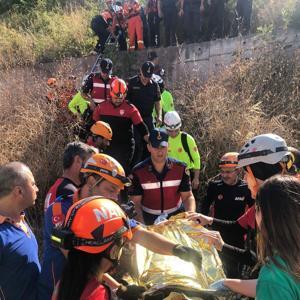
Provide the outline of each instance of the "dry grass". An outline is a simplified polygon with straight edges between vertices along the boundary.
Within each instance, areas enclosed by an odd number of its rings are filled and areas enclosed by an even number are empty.
[[[217,165],[219,157],[227,151],[238,151],[245,140],[257,134],[269,132],[274,132],[284,137],[290,145],[299,147],[300,135],[299,129],[300,115],[300,60],[297,53],[291,57],[287,57],[281,49],[272,49],[269,53],[254,60],[242,61],[238,60],[219,75],[210,79],[204,86],[194,80],[177,87],[174,91],[175,104],[183,118],[185,130],[193,135],[197,140],[202,157],[202,183],[218,173]],[[41,228],[42,205],[46,191],[61,171],[61,155],[66,144],[74,138],[72,125],[65,127],[57,121],[61,113],[54,104],[49,103],[45,100],[46,90],[45,78],[38,77],[28,68],[27,70],[5,73],[1,72],[0,89],[0,103],[1,107],[0,118],[0,137],[1,143],[0,164],[14,160],[19,160],[28,164],[33,171],[40,189],[38,205],[29,212],[37,231]],[[57,75],[62,78],[69,74],[71,66],[63,65]],[[202,192],[206,185],[202,184]]]
[[[73,139],[72,124],[66,127],[58,122],[61,114],[54,103],[49,103],[46,99],[46,85],[42,78],[35,77],[34,73],[25,70],[24,76],[19,72],[15,72],[14,76],[10,73],[2,72],[1,76],[0,93],[1,100],[0,127],[0,138],[1,142],[0,161],[1,165],[7,162],[17,160],[26,163],[32,170],[37,182],[39,189],[39,196],[35,207],[28,212],[29,220],[36,230],[38,235],[40,234],[41,226],[40,226],[43,213],[43,207],[44,197],[49,187],[62,170],[62,155],[65,144]]]
[[[217,174],[218,159],[227,151],[238,151],[246,140],[255,135],[270,132],[277,133],[286,139],[289,145],[300,146],[300,133],[299,129],[300,119],[300,96],[299,92],[300,82],[300,62],[298,54],[288,58],[281,49],[273,49],[257,59],[244,62],[238,60],[219,75],[211,79],[202,86],[195,80],[185,84],[185,88],[180,88],[175,91],[177,101],[176,105],[183,118],[184,129],[196,138],[202,157],[203,166],[202,171],[202,180],[206,181]]]

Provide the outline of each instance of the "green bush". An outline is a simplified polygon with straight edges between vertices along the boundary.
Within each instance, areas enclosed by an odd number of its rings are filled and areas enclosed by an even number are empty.
[[[48,10],[44,6],[48,3],[40,1],[34,9],[25,16],[19,12],[14,11],[7,15],[0,24],[0,63],[2,67],[9,67],[22,64],[32,64],[38,62],[42,62],[58,60],[68,56],[82,56],[89,52],[93,47],[95,40],[89,28],[90,19],[97,13],[97,4],[86,1],[84,6],[69,6],[68,9],[62,9],[58,7]]]

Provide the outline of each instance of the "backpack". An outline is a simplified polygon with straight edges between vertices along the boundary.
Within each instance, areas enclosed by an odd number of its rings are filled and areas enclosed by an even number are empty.
[[[183,132],[182,131],[181,138],[181,142],[184,150],[188,155],[191,162],[194,163],[194,161],[191,155],[187,140],[187,133]]]

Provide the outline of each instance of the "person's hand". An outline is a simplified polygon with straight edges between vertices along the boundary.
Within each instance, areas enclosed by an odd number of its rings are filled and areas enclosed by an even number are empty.
[[[211,225],[213,222],[213,218],[208,216],[206,216],[202,214],[193,212],[194,213],[188,213],[186,216],[187,219],[190,220],[197,222],[203,226],[207,225]]]
[[[192,248],[184,246],[177,244],[179,245],[174,246],[173,251],[173,255],[180,258],[181,259],[186,261],[191,262],[200,270],[202,269],[202,253]]]
[[[181,8],[179,11],[178,16],[181,17],[184,15],[184,10]]]
[[[221,279],[217,281],[216,281],[211,284],[210,285],[208,289],[214,291],[214,295],[219,296],[225,296],[232,293],[230,289],[227,287],[226,286],[226,279]]]
[[[158,116],[156,116],[156,127],[160,127],[162,124],[162,116],[160,115]]]
[[[130,285],[126,286],[122,284],[121,284],[117,290],[116,295],[120,298],[125,300],[129,300],[142,299],[142,295],[146,290],[144,287],[135,285]]]
[[[194,179],[193,177],[192,184],[192,188],[193,190],[197,190],[199,187],[200,182],[199,178],[195,177]]]
[[[222,240],[221,234],[217,231],[209,231],[207,232],[201,233],[201,238],[204,238],[207,242],[209,244],[214,246],[218,251],[222,251],[222,250],[224,243],[223,238]]]

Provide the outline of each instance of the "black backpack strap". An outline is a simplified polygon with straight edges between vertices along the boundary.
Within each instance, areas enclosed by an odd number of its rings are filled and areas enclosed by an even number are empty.
[[[184,150],[188,155],[191,162],[194,163],[194,161],[191,155],[187,140],[187,133],[183,132],[182,131],[181,138],[181,142]]]

